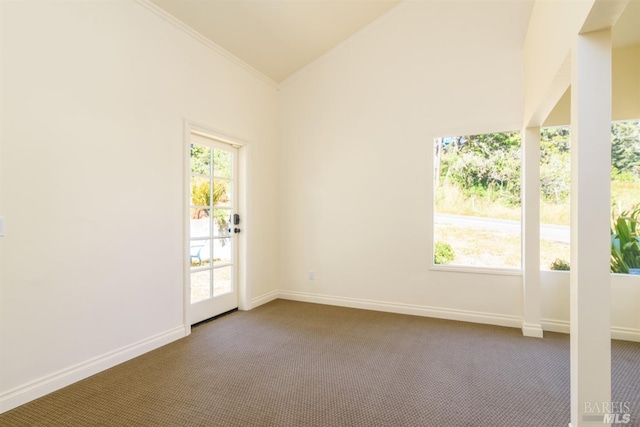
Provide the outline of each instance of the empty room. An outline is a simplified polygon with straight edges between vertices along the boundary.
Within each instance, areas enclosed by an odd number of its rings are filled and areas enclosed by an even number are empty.
[[[545,426],[640,425],[640,0],[0,0],[0,426]]]

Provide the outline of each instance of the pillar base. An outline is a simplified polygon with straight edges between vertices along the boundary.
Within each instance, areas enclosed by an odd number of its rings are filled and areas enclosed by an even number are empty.
[[[528,324],[524,322],[522,324],[522,330],[523,336],[528,337],[543,338],[543,330],[541,325],[539,324]]]

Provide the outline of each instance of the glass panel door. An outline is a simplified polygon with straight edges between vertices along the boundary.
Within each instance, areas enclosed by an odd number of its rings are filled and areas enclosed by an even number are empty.
[[[189,241],[191,324],[196,323],[237,307],[238,294],[237,289],[237,234],[240,230],[240,225],[233,223],[239,221],[237,214],[237,203],[238,197],[237,178],[238,172],[237,149],[225,143],[198,135],[192,133],[190,145],[190,164]]]

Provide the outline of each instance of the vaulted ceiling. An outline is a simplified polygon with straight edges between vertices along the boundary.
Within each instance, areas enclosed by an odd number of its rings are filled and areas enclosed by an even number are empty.
[[[150,0],[155,4],[237,57],[275,81],[280,82],[294,73],[397,5],[402,0]]]
[[[281,82],[399,4],[403,0],[150,0],[155,4],[224,49],[276,82]],[[614,28],[614,45],[621,46],[640,44],[640,0],[631,0],[622,16]],[[533,0],[498,0],[506,2],[520,2],[525,10],[529,10]],[[463,8],[464,0],[445,0],[458,1]],[[419,1],[444,1],[440,0],[414,0]]]

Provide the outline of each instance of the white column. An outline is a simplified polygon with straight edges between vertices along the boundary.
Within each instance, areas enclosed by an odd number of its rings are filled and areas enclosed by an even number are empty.
[[[611,30],[603,30],[578,36],[572,54],[571,121],[571,185],[571,248],[570,303],[571,419],[571,427],[594,426],[595,418],[599,416],[599,425],[611,425],[603,422],[602,407],[611,400],[610,278],[610,227],[611,107]]]
[[[543,334],[540,316],[540,187],[540,127],[531,127],[522,130],[522,233],[523,275],[523,308],[522,331],[524,336],[537,337],[541,338]]]

